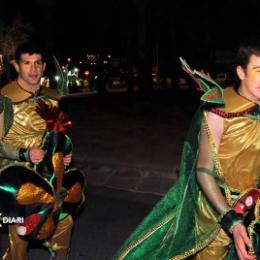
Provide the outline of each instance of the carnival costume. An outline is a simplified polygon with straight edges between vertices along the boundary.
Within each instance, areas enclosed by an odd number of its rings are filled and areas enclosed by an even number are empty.
[[[69,244],[73,220],[72,222],[71,214],[81,206],[84,200],[84,178],[80,171],[74,168],[64,169],[63,157],[72,152],[72,144],[66,133],[71,126],[71,121],[57,107],[57,102],[48,96],[48,89],[42,88],[34,94],[26,91],[15,81],[6,86],[1,90],[0,111],[2,114],[3,131],[2,144],[0,147],[0,162],[1,166],[0,179],[0,210],[2,216],[15,217],[23,217],[24,221],[17,226],[9,226],[9,231],[10,247],[15,246],[27,247],[27,240],[33,239],[45,241],[45,245],[52,250],[56,251],[63,248],[69,248]],[[32,164],[29,159],[29,147],[41,147],[45,153],[43,160],[37,164]],[[23,259],[23,255],[11,256],[15,259]]]
[[[183,68],[196,82],[201,90],[205,92],[202,97],[202,103],[194,117],[186,139],[184,145],[180,169],[179,180],[155,206],[150,213],[135,230],[117,253],[114,259],[151,259],[163,260],[170,259],[174,260],[187,258],[192,259],[200,252],[206,249],[211,245],[212,255],[209,259],[237,259],[236,251],[232,242],[232,229],[235,224],[242,222],[246,225],[249,235],[253,242],[253,247],[249,249],[251,253],[259,254],[259,192],[258,188],[259,180],[260,159],[259,155],[260,147],[260,110],[259,105],[248,100],[238,94],[234,88],[230,87],[223,89],[207,74],[191,69],[185,61],[181,59]],[[224,212],[219,204],[219,198],[216,194],[210,202],[201,189],[201,185],[214,190],[214,185],[208,181],[199,185],[197,181],[200,174],[200,171],[214,177],[230,208]],[[224,132],[217,152],[207,121],[207,116],[206,111],[210,111],[219,115],[224,118]],[[221,258],[214,251],[217,243],[226,247],[226,251],[222,254]],[[202,169],[197,168],[199,158],[204,158],[206,167]],[[202,255],[200,259],[207,259]]]

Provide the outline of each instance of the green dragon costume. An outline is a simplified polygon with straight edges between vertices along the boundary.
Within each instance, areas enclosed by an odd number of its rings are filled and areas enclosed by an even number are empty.
[[[220,224],[224,214],[213,208],[199,186],[197,180],[197,165],[199,154],[199,144],[203,147],[212,166],[204,171],[215,178],[231,209],[238,205],[248,192],[257,189],[259,178],[260,159],[258,155],[260,148],[260,142],[259,105],[252,102],[239,95],[231,86],[224,90],[205,73],[192,70],[185,61],[181,59],[183,68],[196,82],[201,90],[205,92],[202,97],[202,103],[194,117],[184,145],[180,169],[179,180],[155,206],[150,213],[135,230],[116,254],[114,259],[154,259],[163,260],[170,259],[174,260],[187,258],[191,259],[224,232],[223,242],[228,246],[228,252],[224,259],[238,259],[231,238],[223,230]],[[207,116],[205,111],[210,111],[219,115],[224,118],[224,132],[218,152],[217,151],[207,123]],[[251,239],[255,242],[251,252],[257,253],[259,246],[259,241],[256,231],[259,224],[259,206],[251,207],[250,213],[242,211],[241,217],[250,216],[247,224]],[[259,197],[255,196],[254,206],[259,204]],[[215,257],[210,259],[220,259]]]

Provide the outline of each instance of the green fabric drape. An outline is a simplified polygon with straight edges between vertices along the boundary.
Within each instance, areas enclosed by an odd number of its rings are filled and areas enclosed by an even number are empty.
[[[3,130],[3,135],[6,135],[11,126],[13,122],[13,112],[12,103],[10,99],[4,96],[0,95],[0,113],[2,113],[3,117],[3,126],[2,132]],[[12,145],[1,142],[0,147],[0,158],[7,158],[13,160],[19,160],[19,153],[20,149],[13,146]]]
[[[13,112],[12,103],[10,99],[4,96],[0,95],[0,113],[3,113],[3,134],[5,135],[11,126],[13,122]]]

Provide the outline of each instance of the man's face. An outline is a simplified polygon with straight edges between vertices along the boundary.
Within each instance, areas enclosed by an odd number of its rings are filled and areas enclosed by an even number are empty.
[[[18,78],[28,84],[33,86],[34,85],[36,86],[40,84],[40,81],[42,76],[45,69],[45,65],[46,65],[42,60],[42,55],[38,54],[31,54],[33,55],[26,54],[22,54],[19,63],[14,62],[14,66],[15,68],[18,73]]]
[[[246,68],[247,69],[244,69],[240,66],[237,67],[237,74],[241,81],[240,87],[240,91],[242,95],[250,100],[255,102],[260,101],[260,57],[255,55],[252,55]]]

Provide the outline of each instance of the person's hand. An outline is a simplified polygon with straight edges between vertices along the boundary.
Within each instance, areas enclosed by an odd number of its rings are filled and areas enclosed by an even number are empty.
[[[239,260],[251,260],[256,259],[256,256],[254,255],[250,255],[247,250],[247,247],[252,247],[252,243],[248,236],[245,226],[241,224],[237,224],[234,228],[232,233],[233,233],[235,247],[239,258]]]
[[[29,149],[29,158],[32,163],[38,163],[42,161],[44,156],[44,152],[41,148],[35,147],[33,147]]]
[[[72,153],[71,153],[67,155],[63,158],[64,164],[65,166],[69,166],[72,160]]]

